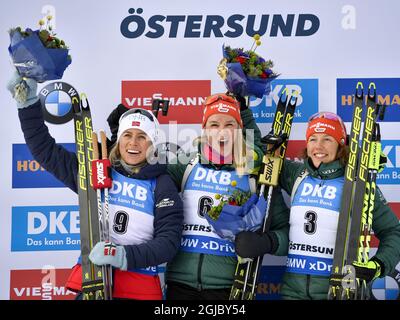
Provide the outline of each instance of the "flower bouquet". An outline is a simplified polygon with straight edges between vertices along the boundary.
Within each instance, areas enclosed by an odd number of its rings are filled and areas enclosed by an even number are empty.
[[[69,50],[64,41],[57,38],[50,24],[52,17],[47,15],[46,21],[42,20],[39,21],[40,28],[34,31],[28,28],[24,30],[20,27],[13,28],[9,30],[10,38],[10,44],[8,49],[14,65],[22,77],[31,78],[41,83],[45,81],[52,80],[61,79],[65,70],[71,62],[71,58],[68,54]]]
[[[244,191],[240,189],[236,189],[229,195],[222,195],[218,194],[215,196],[216,200],[220,200],[218,204],[210,209],[205,216],[208,221],[218,235],[222,238],[234,241],[236,234],[242,231],[249,230],[253,231],[257,229],[261,226],[265,212],[266,207],[261,209],[256,207],[259,202],[259,197],[249,191]],[[264,197],[260,198],[265,202]]]
[[[271,81],[280,76],[272,71],[273,63],[271,60],[266,60],[256,54],[254,50],[251,49],[246,51],[242,48],[233,48],[223,45],[223,58],[218,67],[218,73],[224,81],[228,91],[240,96],[255,96],[259,98],[269,94],[271,90]],[[260,44],[259,35],[254,36],[256,47]]]
[[[237,206],[241,206],[246,203],[246,202],[250,197],[252,192],[248,191],[244,191],[240,189],[235,189],[231,195],[226,195],[216,194],[215,196],[216,200],[220,200],[218,205],[212,207],[208,212],[209,217],[215,221],[219,219],[222,211],[222,208],[226,205]]]

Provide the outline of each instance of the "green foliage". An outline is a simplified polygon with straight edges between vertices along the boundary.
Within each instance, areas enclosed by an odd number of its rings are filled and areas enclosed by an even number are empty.
[[[251,195],[251,191],[244,191],[241,189],[235,189],[232,193],[231,195],[222,195],[218,194],[214,197],[220,201],[218,205],[214,206],[208,211],[208,215],[214,220],[218,219],[221,213],[222,209],[225,204],[240,206],[241,206],[249,199]]]

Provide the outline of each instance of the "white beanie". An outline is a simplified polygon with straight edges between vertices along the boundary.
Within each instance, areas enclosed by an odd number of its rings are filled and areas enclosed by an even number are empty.
[[[117,135],[117,141],[119,141],[120,137],[126,130],[131,129],[138,129],[143,131],[149,138],[155,147],[157,143],[159,138],[159,123],[157,119],[152,112],[144,109],[138,108],[134,108],[125,112],[120,118],[119,123],[119,127]]]

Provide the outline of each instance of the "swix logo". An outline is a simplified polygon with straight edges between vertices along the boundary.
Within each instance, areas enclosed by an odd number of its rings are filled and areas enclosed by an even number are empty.
[[[336,198],[336,194],[337,190],[336,188],[337,187],[324,185],[320,186],[319,184],[313,185],[309,183],[304,183],[303,188],[301,192],[301,196],[309,196],[323,198],[331,200]]]
[[[12,207],[12,224],[11,247],[11,251],[35,251],[58,250],[76,250],[80,249],[80,233],[79,229],[80,225],[78,206],[41,206],[37,207]]]
[[[12,177],[12,188],[42,188],[55,187],[59,188],[61,187],[66,187],[52,175],[42,168],[38,162],[34,160],[26,144],[13,144],[12,149],[13,164]],[[75,143],[63,143],[62,146],[65,147],[68,151],[75,152]]]
[[[279,78],[272,81],[271,86],[271,92],[269,95],[262,98],[252,98],[250,102],[250,106],[257,123],[272,123],[275,115],[276,106],[278,103],[281,95],[293,95],[293,102],[296,95],[297,99],[296,108],[294,115],[296,122],[308,122],[309,117],[318,111],[318,79],[281,79]]]
[[[208,38],[212,37],[219,38],[225,37],[236,38],[246,34],[251,37],[257,33],[261,36],[276,37],[280,35],[287,37],[299,37],[310,36],[316,33],[319,29],[320,22],[317,16],[309,13],[293,14],[275,14],[251,15],[236,14],[226,17],[219,15],[166,15],[156,14],[145,18],[141,16],[144,12],[143,8],[128,8],[129,15],[123,19],[120,25],[120,31],[123,36],[130,39],[134,39],[142,36],[152,39],[156,39],[165,36],[169,38],[175,38],[179,37],[188,38]]]
[[[356,89],[357,82],[362,82],[364,90],[364,99],[367,99],[368,89],[369,83],[374,82],[376,86],[377,103],[383,105],[387,106],[384,119],[385,122],[396,122],[400,121],[400,78],[351,78],[347,79],[337,79],[337,112],[345,122],[351,122],[352,120],[354,105],[354,96]]]
[[[104,180],[105,182],[106,176],[104,174],[104,164],[101,162],[96,162],[97,170],[97,183],[101,185],[104,185]]]
[[[400,140],[382,140],[382,151],[387,157],[387,162],[384,170],[377,175],[377,184],[399,184],[400,178]]]
[[[203,115],[203,107],[206,97],[210,95],[211,89],[211,80],[186,80],[134,81],[124,80],[122,83],[122,103],[129,108],[139,107],[142,108],[151,108],[153,99],[160,99],[169,100],[169,106],[168,115],[163,117],[159,117],[160,124],[168,124],[170,120],[176,123],[189,124],[200,123]]]
[[[230,185],[231,183],[231,174],[228,172],[209,170],[203,169],[205,168],[198,167],[194,177],[194,180],[205,180],[206,182],[218,184],[223,185]]]
[[[45,266],[40,270],[10,270],[10,300],[73,300],[76,294],[65,288],[65,284],[72,269],[56,269],[52,266]]]

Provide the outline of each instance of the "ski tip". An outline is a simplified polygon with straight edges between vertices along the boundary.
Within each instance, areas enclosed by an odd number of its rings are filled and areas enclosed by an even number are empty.
[[[356,97],[361,98],[363,97],[364,92],[364,88],[363,83],[359,81],[358,83],[357,81],[356,88]]]
[[[376,93],[376,86],[374,82],[371,82],[368,87],[368,95],[371,97],[375,97]],[[373,91],[371,94],[372,89]]]
[[[294,90],[292,93],[292,95],[290,99],[290,104],[292,107],[296,107],[297,103],[297,100],[300,94],[301,93],[297,90]]]
[[[88,109],[89,107],[89,103],[87,97],[85,93],[80,93],[81,108],[82,107],[84,109]]]

